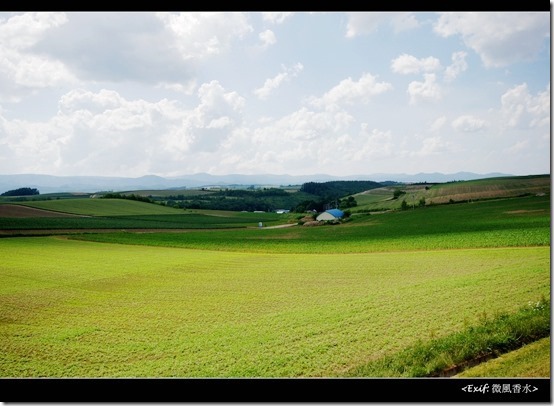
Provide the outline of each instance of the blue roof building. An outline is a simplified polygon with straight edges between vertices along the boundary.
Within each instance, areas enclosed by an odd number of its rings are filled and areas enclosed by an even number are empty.
[[[316,220],[321,221],[336,220],[341,218],[344,217],[344,212],[338,209],[330,209],[322,213],[317,216]]]

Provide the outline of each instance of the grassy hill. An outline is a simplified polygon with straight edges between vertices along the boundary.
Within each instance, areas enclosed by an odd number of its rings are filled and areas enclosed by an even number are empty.
[[[54,199],[13,202],[9,203],[49,211],[53,213],[62,213],[80,216],[89,216],[93,218],[68,218],[46,219],[48,212],[38,212],[28,216],[33,218],[7,219],[6,210],[0,210],[0,230],[29,229],[39,229],[146,228],[196,228],[195,221],[200,228],[214,227],[218,228],[231,226],[252,227],[263,221],[265,226],[297,222],[300,213],[281,214],[271,213],[265,204],[269,202],[275,207],[286,208],[286,202],[299,202],[315,196],[299,191],[278,191],[269,189],[256,191],[234,190],[223,192],[199,190],[195,191],[161,191],[157,194],[161,204],[154,204],[136,200],[120,199],[91,198],[87,195],[70,195]],[[550,193],[550,175],[539,175],[535,176],[507,177],[445,183],[439,184],[399,184],[376,188],[352,195],[358,206],[350,208],[353,220],[368,212],[393,211],[400,210],[404,201],[408,209],[464,202],[473,202],[528,196],[541,196],[549,203]],[[168,206],[164,200],[173,196],[164,193],[186,193],[184,198],[207,202],[206,198],[210,197],[214,207],[218,207],[217,201],[224,207],[228,207],[230,202],[245,203],[252,202],[252,208],[257,200],[263,201],[266,209],[263,213],[255,212],[243,213],[239,210],[221,210],[198,208],[184,210],[175,205]],[[449,223],[451,219],[444,219],[444,224]],[[155,191],[147,191],[151,197]]]
[[[404,199],[409,207],[419,206],[423,200],[427,205],[464,202],[500,198],[505,198],[530,195],[550,195],[551,181],[550,175],[535,175],[529,176],[504,177],[433,184],[408,184],[389,186],[366,191],[353,195],[359,205],[350,211],[354,212],[373,211],[399,209]],[[398,198],[394,198],[395,191],[401,192]]]
[[[550,297],[550,197],[534,195],[516,198],[478,201],[470,204],[446,204],[374,215],[360,215],[343,225],[268,229],[189,230],[181,233],[151,232],[84,233],[67,237],[0,238],[2,269],[0,276],[0,329],[5,351],[0,352],[0,377],[316,377],[429,376],[477,355],[493,346],[501,352],[550,333],[550,307],[541,301],[540,312],[526,305]],[[197,217],[184,212],[176,215],[151,215],[150,219],[218,219],[216,215]],[[231,213],[220,212],[222,222],[232,218]],[[234,213],[237,218],[257,215],[253,213]],[[139,216],[118,216],[132,219]]]
[[[411,210],[393,210],[377,215],[359,212],[340,225],[276,227],[257,227],[259,220],[268,225],[292,222],[301,214],[289,214],[173,209],[155,204],[123,199],[65,199],[0,205],[0,255],[3,261],[0,276],[0,332],[4,345],[0,355],[0,377],[320,377],[433,376],[487,354],[496,356],[520,347],[528,351],[514,353],[510,368],[472,372],[478,376],[515,376],[550,376],[550,369],[545,360],[549,344],[521,347],[550,334],[550,243],[550,180],[548,176],[439,184],[399,185],[356,195],[366,206],[398,208],[403,199],[425,197],[429,204]],[[82,216],[47,217],[36,210],[33,218],[2,217],[3,206],[32,207]],[[443,195],[447,203],[457,195],[459,204],[430,204]],[[38,227],[45,234],[63,233],[68,235],[36,237]],[[33,237],[22,236],[26,228]]]
[[[137,201],[118,199],[97,199],[86,198],[82,199],[52,200],[43,201],[23,202],[20,204],[41,209],[81,215],[96,216],[138,215],[152,215],[175,214],[179,212],[175,209],[159,205],[149,204]]]

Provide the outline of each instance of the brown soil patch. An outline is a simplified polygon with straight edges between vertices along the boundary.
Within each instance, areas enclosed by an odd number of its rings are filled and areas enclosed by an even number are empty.
[[[17,218],[47,217],[79,217],[81,216],[65,213],[56,212],[34,208],[21,205],[11,204],[0,204],[0,217]]]

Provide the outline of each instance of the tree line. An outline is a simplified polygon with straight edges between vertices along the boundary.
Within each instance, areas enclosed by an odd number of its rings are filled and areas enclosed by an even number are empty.
[[[24,196],[39,195],[40,193],[38,189],[34,188],[24,187],[25,188],[20,188],[12,190],[7,191],[1,194],[0,196]]]

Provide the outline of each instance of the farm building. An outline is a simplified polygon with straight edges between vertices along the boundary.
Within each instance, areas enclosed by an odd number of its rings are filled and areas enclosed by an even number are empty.
[[[330,209],[318,215],[316,219],[318,221],[330,221],[339,219],[343,217],[345,213],[338,209]]]

